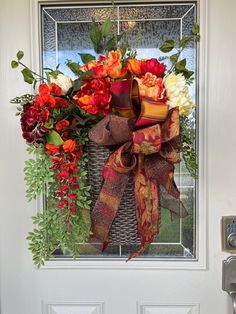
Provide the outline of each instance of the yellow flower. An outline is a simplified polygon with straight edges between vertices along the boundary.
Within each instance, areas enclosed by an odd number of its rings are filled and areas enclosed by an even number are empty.
[[[184,115],[187,116],[191,113],[194,106],[195,106],[191,97],[189,93],[188,87],[186,86],[186,82],[184,76],[181,74],[176,75],[173,73],[169,73],[171,74],[166,75],[163,80],[166,91],[166,94],[168,98],[167,104],[169,105],[169,108],[178,107],[179,107],[179,109],[180,115]]]

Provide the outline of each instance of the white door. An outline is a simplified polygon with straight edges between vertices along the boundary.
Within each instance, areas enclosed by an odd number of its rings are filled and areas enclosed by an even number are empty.
[[[221,251],[220,218],[224,215],[236,215],[236,168],[235,164],[236,156],[235,123],[236,108],[235,103],[235,79],[236,67],[235,56],[236,2],[232,0],[200,0],[200,16],[202,36],[200,59],[200,145],[200,176],[197,233],[198,260],[168,260],[132,261],[128,263],[118,260],[78,261],[58,260],[48,262],[45,267],[38,270],[33,265],[30,253],[27,249],[26,234],[32,228],[31,217],[35,212],[35,204],[26,204],[23,171],[24,161],[27,157],[18,122],[15,116],[15,106],[8,101],[26,89],[20,74],[11,70],[9,64],[18,49],[25,50],[26,62],[31,63],[31,57],[38,48],[37,41],[31,42],[31,38],[39,38],[35,27],[38,18],[36,5],[38,1],[20,0],[0,0],[0,48],[1,146],[1,179],[0,192],[1,196],[0,243],[0,308],[1,314],[166,314],[232,314],[231,298],[221,289],[221,262],[230,255]]]

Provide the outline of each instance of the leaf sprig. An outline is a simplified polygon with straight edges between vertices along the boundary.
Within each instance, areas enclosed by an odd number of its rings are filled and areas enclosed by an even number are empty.
[[[170,62],[171,60],[172,65],[169,71],[170,72],[175,71],[177,75],[178,73],[182,73],[187,80],[189,80],[192,76],[194,72],[191,71],[187,69],[187,62],[185,58],[181,60],[179,60],[181,54],[191,41],[194,41],[199,42],[200,40],[200,35],[199,33],[200,29],[198,24],[194,24],[191,29],[192,34],[187,36],[183,36],[176,45],[174,41],[175,40],[167,40],[162,44],[160,48],[159,48],[161,52],[168,53],[175,49],[176,51],[175,53],[169,56]]]
[[[46,78],[33,71],[21,61],[24,56],[24,52],[21,50],[19,50],[16,55],[16,59],[18,60],[12,60],[11,62],[11,66],[13,69],[16,68],[20,66],[24,67],[23,68],[21,71],[22,74],[25,82],[29,84],[33,84],[34,87],[34,89],[37,83],[37,82],[41,82],[46,81]]]
[[[180,116],[180,130],[182,145],[182,152],[183,158],[185,162],[186,167],[193,178],[197,178],[198,174],[198,169],[197,156],[196,151],[194,147],[195,139],[195,133],[193,129],[190,125],[190,121],[188,117],[184,116]]]

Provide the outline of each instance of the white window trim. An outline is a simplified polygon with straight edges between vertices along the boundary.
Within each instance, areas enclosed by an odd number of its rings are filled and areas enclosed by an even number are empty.
[[[127,262],[123,260],[111,259],[107,260],[103,259],[87,259],[80,260],[60,259],[47,261],[40,269],[131,269],[148,269],[146,270],[160,269],[207,270],[208,259],[207,252],[207,239],[208,221],[207,208],[208,200],[207,177],[207,142],[208,138],[207,131],[207,102],[208,98],[207,89],[207,59],[208,55],[207,42],[208,0],[199,0],[199,8],[201,40],[199,51],[199,102],[199,114],[201,118],[199,122],[199,168],[198,191],[199,195],[198,200],[198,214],[196,218],[196,236],[197,260],[180,260],[171,258],[171,260],[154,258],[146,260],[140,259]],[[45,0],[31,0],[30,4],[31,8],[31,66],[39,72],[41,63],[40,46],[40,6],[43,4],[96,4],[100,3],[107,4],[111,4],[111,1],[101,0],[93,1],[89,1]],[[143,3],[143,0],[119,0],[118,3]],[[152,0],[148,2],[158,3],[167,1],[162,0],[154,1]],[[177,0],[172,0],[172,2],[177,2]]]

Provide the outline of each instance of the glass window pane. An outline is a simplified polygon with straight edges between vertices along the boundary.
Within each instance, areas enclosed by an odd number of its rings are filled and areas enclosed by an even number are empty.
[[[137,49],[138,58],[160,57],[160,52],[157,48],[165,40],[170,38],[177,41],[186,35],[190,34],[192,26],[197,20],[197,2],[188,2],[136,5],[116,5],[114,9],[110,6],[89,5],[83,6],[51,6],[43,5],[41,14],[42,20],[42,68],[54,68],[59,63],[61,71],[73,77],[73,74],[64,64],[67,59],[81,61],[78,53],[94,53],[89,37],[89,29],[93,17],[98,21],[103,21],[109,17],[113,20],[113,28],[118,32],[125,31],[131,46]],[[176,166],[175,173],[176,182],[181,192],[181,198],[189,214],[185,219],[172,220],[169,211],[162,207],[161,214],[160,232],[156,239],[142,255],[141,258],[178,258],[196,259],[196,193],[197,182],[191,177],[183,162]],[[81,258],[125,258],[138,247],[138,243],[120,244],[113,241],[103,254],[100,250],[100,244],[96,243],[81,244]],[[182,57],[187,59],[188,68],[196,73],[197,59],[197,51],[194,44],[190,43],[183,53]],[[197,84],[197,76],[191,87],[191,92],[193,99],[197,100],[196,88]],[[196,133],[197,115],[193,114],[191,118],[192,131]],[[69,257],[66,251],[56,250],[55,257]],[[92,193],[97,196],[100,188],[99,184],[94,184]],[[136,224],[133,220],[133,227],[127,226],[132,234],[136,232]],[[120,216],[127,214],[125,204],[119,212]],[[134,201],[131,196],[130,201],[134,210]],[[108,155],[101,161],[101,170],[105,160]],[[89,179],[93,181],[94,171]]]

